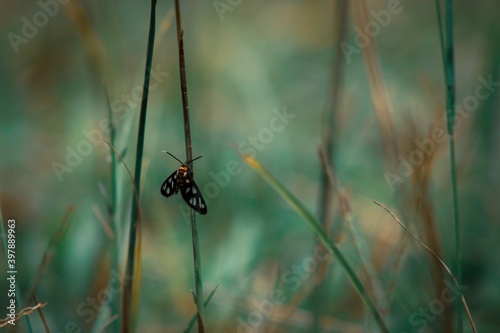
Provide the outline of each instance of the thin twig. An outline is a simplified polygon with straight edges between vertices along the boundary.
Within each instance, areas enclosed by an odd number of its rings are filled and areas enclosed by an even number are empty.
[[[47,302],[43,303],[39,303],[32,307],[28,307],[24,308],[19,312],[17,313],[15,317],[15,321],[19,320],[22,316],[26,316],[32,313],[36,310],[40,308],[44,307],[49,303]],[[0,321],[0,327],[4,327],[8,324],[11,319],[10,318],[6,318],[1,320]]]

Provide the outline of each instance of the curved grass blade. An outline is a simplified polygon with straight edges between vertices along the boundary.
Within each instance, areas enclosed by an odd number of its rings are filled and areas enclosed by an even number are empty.
[[[369,312],[373,317],[378,326],[382,332],[390,332],[382,316],[371,299],[366,289],[354,269],[337,247],[334,242],[321,224],[303,204],[283,185],[252,156],[245,154],[240,154],[244,161],[252,168],[267,182],[272,186],[289,205],[315,233],[326,248],[336,259],[347,274],[355,289],[367,307]]]

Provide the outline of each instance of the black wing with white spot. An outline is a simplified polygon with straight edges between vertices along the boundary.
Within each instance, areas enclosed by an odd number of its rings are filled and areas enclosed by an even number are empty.
[[[178,186],[177,182],[178,172],[176,171],[168,177],[164,182],[161,187],[161,194],[165,196],[166,197],[168,197],[178,192]]]
[[[207,214],[207,206],[202,195],[192,177],[190,173],[186,177],[184,185],[180,189],[183,198],[189,206],[199,213],[203,215]]]

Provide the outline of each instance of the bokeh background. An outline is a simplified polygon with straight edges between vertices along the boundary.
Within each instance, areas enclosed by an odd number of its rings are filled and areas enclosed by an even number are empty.
[[[442,292],[450,280],[439,265],[372,200],[383,202],[400,216],[408,227],[453,267],[453,233],[448,142],[435,143],[430,154],[414,153],[434,131],[445,130],[445,82],[434,1],[353,1],[340,14],[338,1],[220,1],[182,1],[182,8],[193,152],[204,157],[195,162],[196,180],[208,203],[208,214],[198,218],[205,297],[219,284],[206,312],[208,332],[359,332],[377,329],[339,265],[318,248],[315,235],[277,193],[243,162],[235,147],[254,156],[319,217],[324,182],[318,150],[326,132],[332,134],[332,162],[341,185],[327,202],[329,227],[341,250],[355,267],[381,310],[392,332],[444,332],[454,325],[455,305],[443,300]],[[111,222],[107,207],[111,199],[110,147],[96,139],[108,120],[107,90],[116,128],[116,147],[133,173],[150,9],[149,1],[2,1],[0,15],[0,157],[0,199],[3,221],[16,218],[17,278],[22,293],[35,285],[50,332],[115,332],[119,319],[106,326],[120,300],[118,270],[123,268],[132,193],[131,181],[122,162],[117,163],[117,214]],[[471,103],[457,119],[456,141],[465,295],[479,332],[496,332],[500,324],[499,211],[500,161],[499,110],[500,4],[494,1],[454,1],[454,28],[457,104]],[[157,28],[146,128],[143,177],[141,192],[142,236],[140,299],[137,332],[182,332],[195,312],[191,233],[181,195],[166,199],[159,194],[160,185],[180,164],[161,150],[167,150],[183,160],[185,151],[173,1],[158,1]],[[39,313],[29,315],[33,332],[44,332]],[[6,309],[6,279],[0,278],[0,309]],[[360,252],[353,235],[354,228],[366,248]],[[389,170],[399,177],[396,183],[387,182]],[[339,202],[338,197],[348,200],[350,215]],[[5,256],[1,254],[1,276],[6,275]],[[28,331],[24,323],[18,322],[17,331]],[[343,22],[345,30],[341,41],[337,36]],[[41,263],[48,248],[50,262]],[[364,256],[373,272],[366,274],[365,261]],[[365,41],[359,33],[372,31]],[[277,114],[290,115],[279,123]],[[408,168],[411,152],[416,163]],[[465,332],[472,331],[464,316]],[[63,237],[56,234],[67,224]],[[494,82],[486,87],[480,78]],[[335,126],[325,126],[330,116]]]

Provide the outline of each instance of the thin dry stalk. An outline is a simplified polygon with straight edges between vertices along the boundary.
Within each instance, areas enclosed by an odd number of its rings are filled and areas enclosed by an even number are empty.
[[[453,282],[459,291],[461,286],[455,276],[441,258],[430,248],[410,231],[401,221],[397,215],[391,211],[388,207],[377,201],[374,201],[375,204],[381,207],[388,212],[409,235],[414,239],[427,251],[435,258],[446,271],[451,278],[452,278]],[[461,292],[460,295],[460,299],[463,305],[474,333],[477,333],[476,327],[467,304],[465,298]]]

